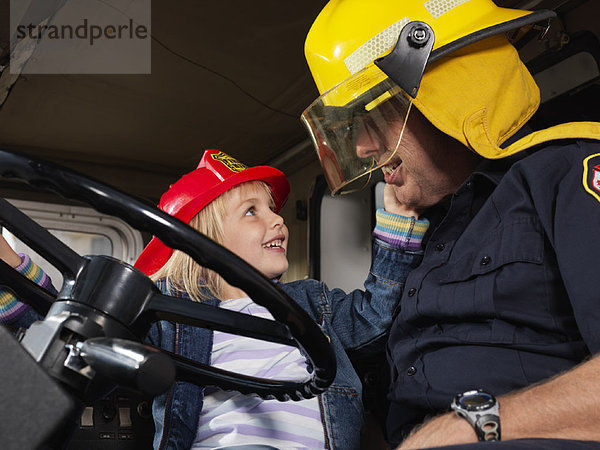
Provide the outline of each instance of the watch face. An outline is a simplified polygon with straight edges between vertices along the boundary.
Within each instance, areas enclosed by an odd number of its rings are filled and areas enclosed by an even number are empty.
[[[488,407],[493,406],[495,403],[494,397],[489,394],[481,392],[476,392],[478,393],[465,394],[459,401],[462,407],[468,410],[477,410],[484,409]]]

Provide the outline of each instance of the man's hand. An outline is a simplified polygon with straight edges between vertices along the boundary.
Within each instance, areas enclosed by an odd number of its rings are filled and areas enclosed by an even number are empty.
[[[385,184],[384,191],[384,206],[386,211],[390,213],[400,215],[406,217],[412,217],[419,218],[419,213],[410,207],[399,202],[394,192],[394,186],[389,184]]]
[[[0,259],[1,259],[12,267],[17,267],[21,262],[21,257],[17,254],[14,251],[7,242],[4,237],[0,236]]]
[[[416,428],[401,444],[397,449],[419,449],[474,442],[478,441],[477,436],[472,426],[465,420],[458,417],[455,413],[451,412],[437,417]]]
[[[600,441],[600,429],[598,425],[600,418],[600,356],[596,356],[578,366],[550,379],[543,383],[497,398],[500,404],[500,417],[502,432],[502,440],[508,440],[524,438],[540,438]],[[398,449],[414,449],[473,442],[478,441],[475,432],[468,422],[451,412],[437,417],[415,429]]]

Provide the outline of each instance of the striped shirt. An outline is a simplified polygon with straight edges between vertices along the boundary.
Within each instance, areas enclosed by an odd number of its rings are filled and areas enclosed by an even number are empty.
[[[20,302],[10,290],[4,288],[0,288],[0,324],[9,324],[18,319],[21,315],[25,313],[29,307],[27,304]],[[23,254],[19,254],[23,262],[14,268],[20,273],[43,288],[48,289],[51,285],[51,279],[30,259],[28,255]]]
[[[198,430],[193,449],[223,447],[246,444],[266,445],[278,448],[324,448],[324,431],[318,399],[314,398],[297,402],[292,401],[282,402],[275,400],[265,400],[256,395],[245,395],[232,391],[224,391],[217,388],[207,387]],[[258,377],[300,381],[308,379],[309,375],[306,369],[306,361],[297,348],[226,333],[215,331],[214,336],[211,362],[213,366],[235,372]],[[267,319],[274,319],[265,307],[255,304],[250,298],[240,298],[221,302],[220,307]]]

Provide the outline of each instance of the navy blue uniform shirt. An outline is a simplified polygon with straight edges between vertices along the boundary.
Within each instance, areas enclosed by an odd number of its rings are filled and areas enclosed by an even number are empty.
[[[471,389],[482,388],[498,395],[535,383],[572,367],[600,349],[600,144],[596,142],[573,141],[539,150],[508,167],[506,161],[486,161],[456,192],[425,213],[431,220],[423,262],[408,277],[389,339],[388,352],[392,373],[389,393],[392,405],[388,419],[388,432],[393,442],[399,442],[402,436],[427,416],[447,411],[455,394]]]

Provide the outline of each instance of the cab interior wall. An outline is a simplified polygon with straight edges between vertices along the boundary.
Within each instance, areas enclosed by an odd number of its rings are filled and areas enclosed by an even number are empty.
[[[148,75],[20,75],[0,107],[0,147],[25,152],[68,166],[153,203],[157,202],[161,193],[182,174],[194,168],[205,148],[218,148],[249,165],[268,164],[276,166],[289,176],[292,188],[290,198],[282,213],[293,237],[289,247],[290,268],[286,280],[300,279],[309,275],[308,224],[314,212],[308,211],[308,221],[296,209],[308,206],[315,179],[321,172],[316,156],[299,119],[301,113],[318,95],[303,57],[303,42],[310,25],[325,3],[321,0],[308,0],[294,4],[293,13],[288,3],[275,0],[245,3],[181,1],[176,3],[153,0],[152,5],[152,73]],[[533,41],[522,49],[523,58],[529,62],[543,53],[560,52],[567,44],[560,45],[560,31],[570,35],[585,29],[600,36],[600,5],[595,0],[497,0],[499,6],[557,10],[559,18],[553,28],[558,34],[545,41]],[[40,193],[22,185],[2,183],[0,193],[4,197],[55,203],[71,203],[51,194]],[[6,67],[9,48],[8,24],[10,0],[0,0],[3,22],[0,33],[0,65]],[[587,112],[588,120],[600,120],[598,108]]]

